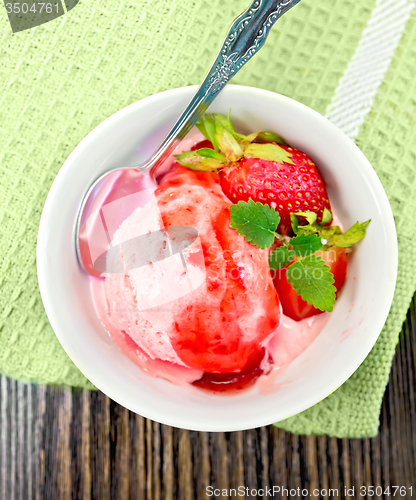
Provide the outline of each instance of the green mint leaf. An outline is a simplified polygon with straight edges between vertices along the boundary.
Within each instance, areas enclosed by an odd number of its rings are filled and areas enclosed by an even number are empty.
[[[336,289],[334,285],[334,279],[333,275],[323,259],[314,255],[311,255],[301,260],[298,260],[289,266],[286,273],[287,280],[293,287],[297,293],[304,300],[315,307],[323,311],[331,312],[335,303],[336,294],[335,296]]]
[[[365,235],[366,229],[371,220],[368,220],[360,224],[358,220],[351,228],[344,233],[343,234],[339,226],[335,226],[323,227],[320,231],[321,237],[325,239],[327,247],[333,246],[337,246],[347,248],[351,247],[355,243],[361,240]]]
[[[198,123],[195,125],[198,129],[204,136],[207,139],[211,142],[215,150],[219,151],[218,144],[215,137],[215,124],[214,119],[209,115],[207,114],[200,118]]]
[[[310,211],[306,211],[304,212],[297,212],[293,215],[298,216],[300,216],[305,217],[309,225],[313,225],[316,221],[317,217],[317,214],[314,212]]]
[[[187,151],[174,156],[180,164],[192,170],[207,171],[215,171],[224,167],[226,159],[222,154],[209,148],[203,148],[195,151]]]
[[[278,248],[270,254],[269,259],[269,264],[270,268],[274,270],[283,268],[289,264],[293,259],[294,253],[285,246],[283,246]]]
[[[314,253],[319,250],[323,247],[321,239],[318,235],[314,234],[301,234],[296,236],[289,241],[289,243],[295,255],[299,257],[305,257],[309,255]]]
[[[294,163],[291,159],[292,154],[276,144],[267,143],[265,144],[261,144],[251,143],[245,148],[244,153],[245,157],[257,158],[269,161],[274,161],[282,164],[286,163],[294,165]]]
[[[274,143],[289,146],[289,145],[281,136],[277,134],[272,132],[267,132],[261,131],[249,135],[248,138],[252,143]]]
[[[230,227],[236,229],[238,234],[244,237],[249,243],[254,244],[257,248],[264,249],[270,247],[273,243],[275,239],[275,232],[280,221],[280,215],[272,208],[250,199],[248,202],[240,201],[236,204],[230,206],[230,212],[231,216]]]
[[[325,207],[323,213],[322,220],[322,224],[326,224],[330,222],[332,218],[332,215],[330,211]]]

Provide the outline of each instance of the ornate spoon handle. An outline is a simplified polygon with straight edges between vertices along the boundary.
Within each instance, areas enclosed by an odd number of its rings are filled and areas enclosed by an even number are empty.
[[[199,118],[206,110],[214,99],[230,80],[252,56],[258,52],[263,45],[274,23],[286,12],[301,0],[254,0],[248,8],[232,24],[224,42],[210,70],[193,98],[158,149],[152,157],[141,169],[145,171],[150,169],[170,155],[179,140],[183,139]]]

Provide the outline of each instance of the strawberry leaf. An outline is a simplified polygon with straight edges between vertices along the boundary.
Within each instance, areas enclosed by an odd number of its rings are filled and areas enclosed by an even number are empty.
[[[298,212],[294,214],[290,214],[292,228],[293,232],[297,235],[306,234],[313,234],[319,232],[319,227],[316,223],[317,214],[311,211],[307,211],[303,212]],[[301,225],[299,220],[297,216],[305,218],[308,223],[307,225]]]
[[[291,153],[282,148],[278,145],[269,143],[263,144],[259,144],[251,143],[245,148],[244,152],[244,156],[250,158],[257,158],[269,161],[274,161],[282,164],[286,163],[294,165],[294,163],[291,159]]]
[[[224,167],[226,159],[222,154],[209,148],[204,148],[194,151],[187,151],[178,155],[174,155],[180,164],[192,170],[209,171],[215,171]]]
[[[299,219],[293,214],[290,214],[291,224],[293,232],[297,235],[304,234],[311,234],[318,233],[319,231],[319,226],[315,224],[311,225],[312,224],[308,224],[304,226],[300,225]]]
[[[198,123],[195,125],[198,129],[204,136],[207,139],[211,142],[215,150],[218,152],[219,150],[218,144],[215,137],[215,124],[214,120],[211,116],[207,114],[200,118]]]
[[[270,268],[274,270],[283,268],[289,264],[293,259],[294,253],[285,246],[283,246],[278,248],[270,254],[269,259],[269,264]]]
[[[243,155],[243,149],[238,141],[230,131],[225,128],[219,123],[215,121],[215,139],[221,152],[225,155],[228,161],[233,162],[238,161]]]
[[[203,157],[206,158],[211,158],[220,161],[225,162],[226,160],[225,156],[219,152],[214,150],[210,148],[202,148],[195,151],[198,155]]]
[[[231,216],[230,227],[236,229],[238,234],[245,237],[244,238],[250,243],[261,249],[269,248],[273,243],[276,235],[275,232],[280,221],[280,215],[272,208],[250,199],[248,202],[240,201],[236,204],[230,206],[230,214]]]
[[[334,285],[334,279],[333,275],[323,259],[314,255],[309,255],[308,257],[298,260],[289,266],[286,275],[288,281],[302,298],[311,305],[323,311],[331,312],[335,303],[336,295],[335,296],[336,289]]]
[[[274,143],[289,146],[289,145],[281,136],[277,134],[272,132],[267,132],[261,131],[249,135],[249,136],[246,137],[253,143]]]
[[[313,225],[316,221],[317,217],[317,214],[314,212],[310,211],[306,211],[304,212],[298,212],[293,215],[298,216],[300,216],[305,217],[309,225]]]
[[[319,236],[315,234],[301,234],[294,237],[289,242],[295,255],[299,257],[305,257],[321,249],[323,245]]]
[[[221,115],[217,114],[213,114],[213,119],[230,133],[231,133],[236,140],[240,142],[248,143],[249,139],[245,135],[239,134],[233,126],[231,122],[231,111],[230,111],[227,118]]]
[[[290,214],[290,217],[292,229],[295,234],[298,234],[298,230],[299,222],[298,218],[293,214]]]
[[[349,248],[353,244],[361,240],[365,235],[366,229],[371,220],[368,220],[360,224],[358,220],[351,228],[344,233],[343,234],[339,226],[335,226],[323,227],[320,231],[321,236],[326,240],[326,247],[335,246]]]
[[[326,224],[332,221],[332,215],[330,211],[325,207],[323,212],[322,219],[322,224]]]

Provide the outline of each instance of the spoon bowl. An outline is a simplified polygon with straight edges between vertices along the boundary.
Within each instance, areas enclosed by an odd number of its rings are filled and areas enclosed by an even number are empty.
[[[115,169],[100,176],[87,193],[84,198],[80,208],[76,226],[76,246],[78,258],[84,270],[92,276],[99,277],[105,272],[105,268],[102,264],[103,257],[111,243],[112,236],[109,232],[103,213],[103,207],[113,204],[118,201],[117,206],[120,222],[129,216],[139,206],[148,201],[150,192],[154,191],[156,184],[152,176],[133,168]],[[143,192],[147,193],[143,196],[133,196]]]

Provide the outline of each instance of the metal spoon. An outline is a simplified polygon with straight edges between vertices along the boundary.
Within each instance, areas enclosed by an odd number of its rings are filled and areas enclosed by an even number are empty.
[[[254,54],[258,52],[265,42],[272,27],[277,20],[301,0],[254,0],[248,8],[232,24],[220,50],[210,70],[193,98],[157,150],[147,162],[136,167],[118,167],[105,173],[95,180],[85,194],[78,212],[76,227],[76,249],[79,262],[84,271],[93,276],[100,276],[101,272],[95,268],[91,258],[87,237],[86,222],[99,192],[101,197],[101,207],[108,203],[108,196],[104,193],[110,193],[112,185],[119,179],[126,186],[126,193],[132,192],[132,187],[137,184],[138,190],[143,189],[144,178],[143,173],[149,172],[151,181],[155,182],[157,169],[174,150],[178,142],[182,140],[228,82]],[[122,175],[128,169],[130,173]],[[108,235],[108,244],[112,240]]]

